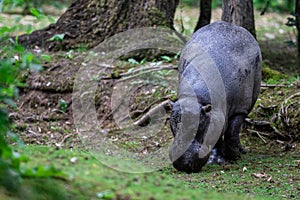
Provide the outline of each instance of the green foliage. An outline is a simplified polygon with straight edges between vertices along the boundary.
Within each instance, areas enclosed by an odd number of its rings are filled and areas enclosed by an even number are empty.
[[[200,5],[200,1],[198,0],[182,0],[181,2],[186,5],[192,7],[199,7]],[[221,7],[222,5],[222,0],[213,0],[212,3],[212,8],[214,9],[218,7]]]
[[[264,8],[269,4],[268,7],[271,11],[285,11],[290,12],[294,10],[295,0],[253,0],[254,5],[256,9],[260,10]]]
[[[31,52],[27,52],[25,48],[19,44],[17,39],[14,41],[10,39],[11,45],[7,45],[3,47],[0,59],[0,186],[4,187],[9,191],[14,193],[18,192],[24,177],[46,177],[63,176],[62,172],[51,166],[38,166],[34,168],[26,168],[22,167],[21,163],[27,162],[29,158],[14,151],[12,146],[8,144],[7,140],[20,145],[23,144],[17,136],[9,131],[11,125],[8,117],[9,109],[17,108],[14,99],[18,98],[19,88],[27,86],[22,81],[22,74],[27,73],[30,71],[38,71],[42,69],[40,62],[40,58],[36,56]],[[10,31],[7,28],[0,36],[5,39],[5,35]]]
[[[32,15],[32,9],[36,9],[38,12],[38,13],[42,12],[43,12],[42,5],[52,5],[59,9],[62,9],[65,5],[70,3],[70,0],[62,0],[58,1],[58,0],[53,1],[47,0],[0,0],[0,12],[6,9],[12,9],[17,7],[21,7],[24,8],[24,11],[27,11],[28,8],[30,10],[28,10]],[[37,13],[36,11],[35,11],[33,11],[36,15]]]
[[[188,6],[195,7],[199,7],[200,3],[200,1],[198,0],[182,0],[181,2],[186,5]]]
[[[32,16],[36,17],[38,19],[43,17],[44,16],[40,11],[35,8],[30,8],[30,12]]]

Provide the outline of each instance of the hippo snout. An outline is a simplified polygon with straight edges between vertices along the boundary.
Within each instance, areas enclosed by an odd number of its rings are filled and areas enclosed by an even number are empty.
[[[200,159],[199,152],[200,147],[193,144],[192,144],[183,155],[179,157],[176,161],[173,162],[173,165],[177,170],[186,172],[187,173],[195,173],[200,172],[201,168],[206,164],[209,158],[209,154],[206,156]]]

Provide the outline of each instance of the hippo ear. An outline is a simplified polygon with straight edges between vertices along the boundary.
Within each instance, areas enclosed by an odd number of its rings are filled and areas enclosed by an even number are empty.
[[[202,111],[206,113],[210,112],[212,109],[212,108],[211,104],[209,104],[207,105],[202,107]]]

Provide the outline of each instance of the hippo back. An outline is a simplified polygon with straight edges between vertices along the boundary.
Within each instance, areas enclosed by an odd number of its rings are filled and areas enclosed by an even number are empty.
[[[254,37],[244,28],[222,21],[218,21],[202,28],[195,32],[184,48],[181,54],[180,62],[178,67],[180,79],[187,76],[191,79],[199,79],[192,84],[195,85],[194,89],[199,91],[197,95],[200,99],[199,103],[203,103],[201,98],[203,98],[204,104],[209,103],[210,99],[209,98],[207,87],[215,87],[212,85],[205,85],[198,73],[192,72],[196,70],[187,69],[194,57],[199,57],[202,53],[210,60],[215,64],[211,67],[217,67],[225,87],[227,105],[226,118],[230,118],[233,114],[240,113],[248,114],[251,110],[258,96],[260,90],[261,74],[261,55],[259,46]],[[195,54],[195,48],[191,48],[195,44],[197,44],[199,50]],[[213,69],[209,76],[214,77],[215,75]],[[179,99],[182,92],[179,85]],[[202,61],[200,65],[204,65],[206,63]],[[198,85],[202,85],[203,86],[200,90]]]

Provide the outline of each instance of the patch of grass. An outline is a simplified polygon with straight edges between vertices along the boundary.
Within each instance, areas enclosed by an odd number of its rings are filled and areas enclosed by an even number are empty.
[[[31,166],[38,164],[45,164],[53,163],[70,177],[68,181],[54,180],[58,190],[65,190],[68,196],[73,199],[274,199],[283,199],[281,198],[296,199],[300,196],[299,187],[299,167],[296,162],[298,158],[296,153],[290,152],[277,156],[273,154],[263,154],[254,151],[249,153],[236,163],[224,167],[215,165],[205,166],[202,172],[197,174],[187,174],[177,171],[169,165],[158,171],[141,174],[133,174],[116,171],[103,165],[96,159],[91,156],[88,152],[77,150],[56,149],[49,147],[29,145],[24,149],[20,150],[28,155],[32,158],[26,165]],[[266,177],[258,178],[254,177],[252,173],[265,173]],[[246,141],[247,144],[254,141]],[[267,147],[264,151],[268,152]],[[33,183],[28,182],[29,185]]]
[[[296,199],[300,196],[299,167],[299,159],[298,150],[294,150],[294,152],[284,152],[283,149],[273,146],[271,151],[269,145],[265,145],[261,140],[252,137],[248,137],[245,142],[245,146],[252,145],[252,146],[248,153],[242,157],[242,159],[232,164],[223,167],[214,165],[212,166],[205,166],[202,173],[189,175],[182,173],[178,173],[177,179],[187,181],[191,187],[196,188],[204,187],[208,189],[213,189],[219,192],[232,192],[241,194],[258,195],[266,199],[281,199],[285,198],[290,199]],[[254,142],[257,147],[253,148]]]

